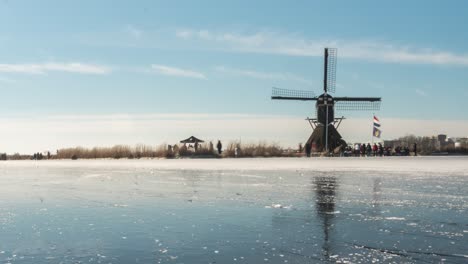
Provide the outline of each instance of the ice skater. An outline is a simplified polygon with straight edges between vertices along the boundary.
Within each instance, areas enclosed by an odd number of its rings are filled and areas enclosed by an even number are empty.
[[[222,144],[220,140],[218,140],[217,146],[218,154],[221,155],[222,151]]]

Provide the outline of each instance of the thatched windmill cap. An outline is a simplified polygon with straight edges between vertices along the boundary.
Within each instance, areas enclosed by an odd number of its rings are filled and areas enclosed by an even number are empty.
[[[187,143],[191,144],[198,143],[203,143],[204,141],[193,136],[190,137],[184,140],[181,140],[180,143]]]

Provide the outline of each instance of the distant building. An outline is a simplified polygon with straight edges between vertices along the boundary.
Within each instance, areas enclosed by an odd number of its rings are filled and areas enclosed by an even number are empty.
[[[446,147],[448,149],[455,148],[455,141],[450,138],[448,138],[446,142],[445,148]]]
[[[445,142],[447,139],[447,135],[443,134],[439,134],[437,137],[440,143],[441,142]]]
[[[428,153],[436,151],[437,152],[446,152],[455,149],[468,149],[468,137],[458,138],[451,138],[444,134],[438,134],[440,135],[430,137],[424,136],[425,137],[408,136],[402,137],[398,139],[392,140],[384,140],[384,146],[392,148],[401,147],[412,147],[414,143],[418,143],[418,148],[420,151],[424,151]]]
[[[447,135],[443,134],[439,134],[437,137],[439,145],[438,143],[438,149],[440,150],[441,148],[445,148],[447,144]]]
[[[455,148],[466,148],[464,149],[468,148],[468,137],[463,137],[465,138],[459,138],[455,140]]]
[[[444,134],[441,134],[437,136],[438,141],[439,145],[438,149],[440,150],[443,149],[448,149],[455,148],[456,143],[455,145],[456,140],[453,139],[448,137]]]

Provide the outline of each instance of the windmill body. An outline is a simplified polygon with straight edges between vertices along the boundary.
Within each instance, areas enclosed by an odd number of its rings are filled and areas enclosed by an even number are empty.
[[[336,84],[336,60],[337,50],[333,49],[325,48],[324,57],[324,82],[323,93],[316,97],[313,91],[307,91],[273,88],[271,99],[280,100],[316,101],[316,118],[307,118],[313,128],[313,132],[305,144],[306,152],[314,151],[318,152],[334,150],[340,147],[345,147],[346,143],[342,138],[337,129],[344,117],[335,118],[335,110],[378,110],[380,107],[381,97],[335,97],[330,94],[335,92]]]
[[[319,96],[318,97],[316,103],[317,121],[319,124],[324,125],[328,123],[334,122],[335,118],[334,117],[334,98],[329,94],[325,94],[325,93]]]

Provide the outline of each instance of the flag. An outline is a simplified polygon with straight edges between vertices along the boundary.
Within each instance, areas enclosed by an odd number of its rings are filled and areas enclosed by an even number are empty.
[[[379,128],[374,127],[373,130],[373,136],[379,138],[380,138],[381,134],[381,130],[377,129]]]
[[[381,126],[380,123],[379,119],[374,115],[373,119],[374,127],[380,127]]]

